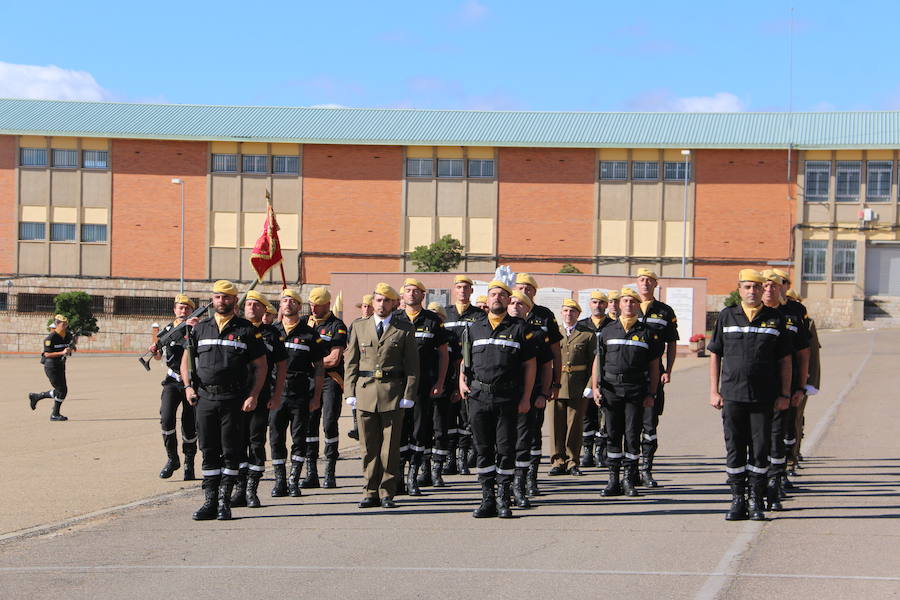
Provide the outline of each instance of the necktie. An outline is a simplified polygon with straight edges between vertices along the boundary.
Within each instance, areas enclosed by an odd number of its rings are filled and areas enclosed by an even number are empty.
[[[384,331],[384,323],[385,322],[381,321],[377,324],[376,328],[376,332],[377,336],[380,340]]]

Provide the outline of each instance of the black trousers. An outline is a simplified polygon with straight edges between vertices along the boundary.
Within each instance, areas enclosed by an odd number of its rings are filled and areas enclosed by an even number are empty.
[[[421,391],[418,396],[412,409],[405,410],[403,421],[403,430],[401,440],[401,457],[410,460],[412,464],[421,465],[423,457],[430,457],[434,443],[434,402],[430,395],[430,386],[427,391]]]
[[[781,411],[773,410],[771,428],[770,451],[769,456],[770,466],[768,472],[770,476],[785,472],[786,468],[787,457],[793,454],[793,447],[796,442],[796,408],[791,407]]]
[[[195,454],[197,446],[197,427],[195,407],[188,402],[185,395],[184,388],[181,383],[167,376],[162,385],[160,412],[160,422],[164,444],[167,449],[177,450],[176,422],[177,418],[177,409],[181,406],[182,444],[182,451],[186,454]]]
[[[663,412],[665,400],[664,387],[661,383],[658,387],[657,394],[653,407],[649,408],[642,408],[642,429],[641,444],[643,453],[652,457],[655,453],[658,447],[657,432],[660,416]]]
[[[287,430],[290,429],[292,443],[290,456],[293,462],[304,462],[308,455],[307,436],[310,415],[309,406],[309,398],[305,396],[290,395],[285,394],[279,409],[269,414],[269,434],[273,465],[284,464],[288,456],[287,447]]]
[[[241,438],[242,405],[246,397],[246,394],[213,394],[201,388],[199,392],[199,398],[196,410],[199,444],[202,455],[202,469],[204,477],[213,477],[222,474],[229,476],[237,475],[243,453]]]
[[[494,399],[482,390],[477,400],[470,398],[468,407],[470,423],[477,460],[476,470],[479,481],[504,483],[510,481],[514,474],[518,416],[517,411],[517,401],[508,399]]]
[[[469,414],[469,399],[463,398],[459,403],[459,409],[457,425],[458,437],[458,447],[465,450],[473,449],[472,436]]]
[[[320,451],[320,439],[319,435],[320,423],[324,431],[325,441],[325,458],[334,459],[339,457],[338,446],[340,441],[338,423],[341,414],[343,398],[343,391],[336,381],[326,374],[322,390],[321,407],[317,410],[309,414],[306,436],[306,457],[312,459],[318,459]]]
[[[58,359],[48,359],[44,365],[45,374],[49,381],[52,388],[52,396],[54,400],[62,402],[66,397],[68,389],[67,386],[65,361]]]
[[[458,434],[457,421],[458,417],[459,403],[451,403],[449,397],[445,397],[433,399],[433,421],[434,443],[434,454],[443,457],[449,456],[449,452],[457,438]]]
[[[516,462],[515,460],[515,468],[528,468],[532,462],[540,463],[542,442],[542,431],[545,409],[539,409],[534,406],[536,398],[532,397],[530,410],[524,414],[517,414]]]
[[[765,479],[769,466],[769,457],[773,410],[772,403],[746,403],[729,401],[726,397],[722,411],[723,426],[726,451],[726,470],[729,482],[744,482],[748,477],[752,480]]]
[[[640,456],[640,441],[643,409],[642,405],[643,397],[628,398],[611,394],[609,390],[605,390],[603,407],[608,435],[607,450],[610,465],[615,466],[636,464]]]
[[[271,389],[266,386],[259,397],[254,411],[242,413],[241,433],[242,437],[242,448],[244,448],[244,453],[240,467],[261,472],[265,471],[266,453],[266,438],[269,422],[269,413],[268,404],[271,398]]]

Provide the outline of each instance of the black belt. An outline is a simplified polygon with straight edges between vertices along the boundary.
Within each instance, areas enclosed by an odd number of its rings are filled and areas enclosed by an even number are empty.
[[[368,377],[383,381],[393,379],[402,379],[406,377],[405,373],[401,371],[387,371],[378,370],[374,371],[359,371],[358,375],[362,377]]]
[[[632,383],[634,384],[647,383],[649,378],[648,378],[647,374],[613,374],[604,372],[602,378],[607,381],[613,383]]]
[[[230,384],[205,384],[200,386],[201,390],[214,394],[226,394],[232,392],[243,392],[243,386],[233,383]]]
[[[489,393],[508,393],[517,391],[518,387],[507,382],[503,382],[494,384],[490,384],[476,380],[472,380],[469,384],[470,389],[475,390],[485,391]]]

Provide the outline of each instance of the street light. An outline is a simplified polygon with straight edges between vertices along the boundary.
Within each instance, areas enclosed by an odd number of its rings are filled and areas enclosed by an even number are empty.
[[[180,260],[180,293],[184,295],[185,251],[185,208],[184,191],[185,181],[179,178],[173,178],[170,183],[180,185],[181,215],[181,237]]]
[[[689,166],[689,159],[691,152],[690,150],[682,150],[681,153],[684,157],[684,179],[683,202],[683,242],[682,263],[681,274],[682,278],[686,278],[686,263],[687,241],[687,225],[688,203]]]

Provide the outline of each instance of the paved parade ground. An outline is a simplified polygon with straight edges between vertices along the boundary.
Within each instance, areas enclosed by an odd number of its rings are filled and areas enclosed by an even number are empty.
[[[803,468],[783,513],[768,512],[769,522],[725,522],[730,496],[725,481],[721,420],[708,404],[707,359],[681,359],[676,368],[661,421],[656,476],[661,485],[637,498],[600,498],[607,474],[591,467],[585,477],[547,477],[545,436],[541,496],[514,520],[472,519],[480,493],[474,476],[449,476],[447,489],[425,488],[423,498],[398,497],[399,508],[360,510],[360,467],[352,440],[343,438],[337,490],[306,490],[301,498],[270,498],[271,468],[260,487],[261,509],[236,508],[233,522],[193,522],[189,515],[203,501],[198,483],[156,477],[165,459],[158,420],[160,368],[146,374],[133,357],[74,356],[68,364],[70,392],[62,411],[71,421],[51,424],[49,399],[30,412],[26,393],[48,387],[37,357],[0,357],[0,373],[6,389],[0,398],[0,472],[0,597],[7,598],[380,598],[644,598],[900,598],[900,405],[899,330],[822,333],[823,392],[809,399]],[[342,435],[349,429],[349,413],[341,419]]]

